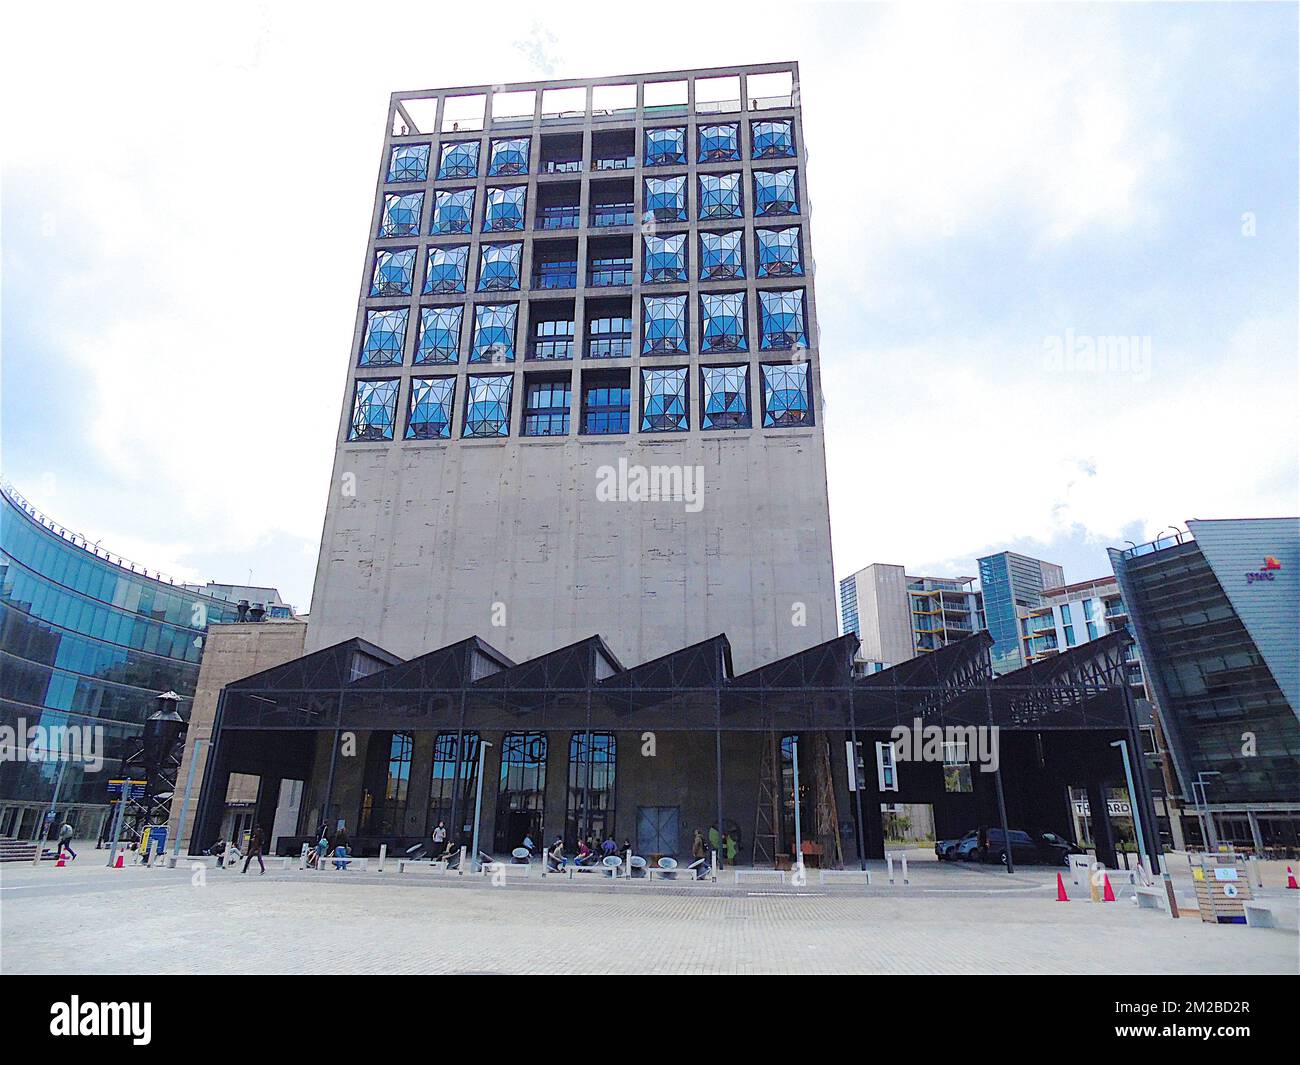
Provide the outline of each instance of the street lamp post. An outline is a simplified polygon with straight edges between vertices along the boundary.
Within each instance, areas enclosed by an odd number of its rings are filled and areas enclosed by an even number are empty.
[[[480,822],[482,799],[485,749],[493,745],[489,742],[480,740],[479,745],[479,758],[478,763],[474,826],[472,841],[473,854],[472,855],[473,868],[476,872],[480,868],[478,859],[479,847]]]
[[[801,870],[803,863],[800,799],[798,745],[798,737],[792,737],[792,752],[795,844],[795,864]]]
[[[1134,778],[1127,741],[1121,739],[1111,742],[1110,746],[1118,748],[1121,752],[1129,797],[1130,809],[1133,822],[1138,860],[1140,865],[1145,855],[1146,840],[1143,831],[1139,809],[1140,803],[1134,783]]]
[[[1196,781],[1192,782],[1193,796],[1197,801],[1198,817],[1201,823],[1203,838],[1208,851],[1217,852],[1219,845],[1212,814],[1208,809],[1208,803],[1205,777],[1222,775],[1217,771],[1198,771]]]

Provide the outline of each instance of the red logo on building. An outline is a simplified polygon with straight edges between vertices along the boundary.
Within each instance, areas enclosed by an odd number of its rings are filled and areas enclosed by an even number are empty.
[[[1279,570],[1282,568],[1281,563],[1272,555],[1266,557],[1262,568],[1264,571]]]

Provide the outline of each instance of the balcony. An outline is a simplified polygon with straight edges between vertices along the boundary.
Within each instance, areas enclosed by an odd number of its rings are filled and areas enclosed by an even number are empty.
[[[573,289],[577,287],[578,274],[576,261],[560,263],[546,263],[540,264],[534,274],[532,287],[536,289]]]
[[[591,216],[591,223],[594,228],[602,228],[633,225],[635,221],[634,207],[632,203],[610,203],[593,205]]]
[[[576,206],[563,205],[546,207],[542,208],[538,216],[539,228],[546,230],[554,230],[575,229],[579,227],[580,215],[580,208]]]
[[[628,156],[608,157],[597,158],[593,160],[593,171],[618,171],[635,169],[637,160],[633,154]]]

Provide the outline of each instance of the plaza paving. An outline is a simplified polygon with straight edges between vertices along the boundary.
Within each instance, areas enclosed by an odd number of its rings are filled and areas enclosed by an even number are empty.
[[[265,876],[210,870],[197,878],[189,869],[104,868],[104,853],[92,850],[64,869],[10,863],[0,868],[0,969],[5,973],[673,973],[1297,973],[1296,932],[1203,924],[1194,914],[1176,921],[1123,901],[1105,905],[1055,902],[1055,871],[1040,868],[1016,873],[930,863],[913,866],[910,886],[887,886],[880,866],[873,888],[821,887],[814,872],[805,887],[755,882],[719,886],[518,880],[496,887],[482,880],[421,874],[279,871],[277,862]]]

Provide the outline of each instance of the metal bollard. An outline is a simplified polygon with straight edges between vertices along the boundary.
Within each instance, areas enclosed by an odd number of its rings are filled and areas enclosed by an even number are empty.
[[[457,872],[458,875],[463,876],[465,872],[465,868],[467,859],[467,849],[463,844],[460,848],[460,855]]]
[[[892,851],[886,853],[888,881],[890,885],[894,885],[894,859]]]
[[[904,885],[908,885],[909,883],[908,868],[907,857],[905,853],[900,855],[902,871],[902,877]]]
[[[301,848],[299,870],[306,870],[307,855],[309,850],[309,845],[304,843]]]
[[[384,871],[384,864],[387,854],[387,844],[385,843],[381,845],[378,858],[377,871],[381,873]]]

